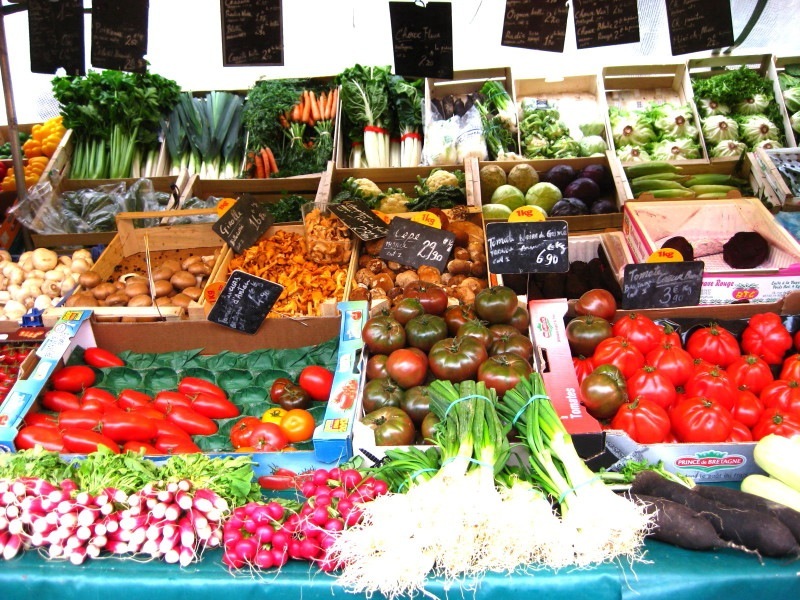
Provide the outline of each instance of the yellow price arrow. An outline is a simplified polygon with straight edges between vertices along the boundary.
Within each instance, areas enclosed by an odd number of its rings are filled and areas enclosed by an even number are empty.
[[[533,205],[527,205],[514,209],[508,219],[508,222],[519,222],[544,221],[547,215],[545,211],[540,207]]]
[[[224,214],[236,203],[236,199],[228,197],[225,197],[220,200],[216,206],[216,209],[218,216],[222,216]]]
[[[441,220],[438,215],[428,211],[423,211],[414,213],[411,219],[414,222],[433,227],[440,229],[442,225]]]
[[[681,262],[684,260],[682,255],[678,250],[671,248],[662,248],[652,253],[647,259],[646,262],[650,263],[661,262]]]

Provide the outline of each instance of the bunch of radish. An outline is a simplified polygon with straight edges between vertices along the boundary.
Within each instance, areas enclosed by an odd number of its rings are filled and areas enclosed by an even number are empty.
[[[64,559],[76,565],[105,553],[151,557],[185,566],[199,559],[205,549],[222,545],[222,525],[229,512],[228,502],[210,489],[196,488],[187,480],[153,483],[132,494],[114,488],[106,488],[94,495],[77,489],[77,485],[67,478],[57,486],[40,478],[18,478],[13,480],[0,479],[0,551],[4,559],[10,559],[23,549],[39,549],[50,559]]]
[[[276,501],[262,502],[250,502],[233,510],[223,526],[223,563],[230,569],[250,568],[256,570],[279,568],[291,560],[310,561],[327,573],[339,567],[328,551],[339,532],[360,522],[362,505],[389,491],[386,482],[369,476],[364,476],[356,469],[335,467],[331,469],[318,469],[295,476],[288,475],[305,499],[302,504]]]

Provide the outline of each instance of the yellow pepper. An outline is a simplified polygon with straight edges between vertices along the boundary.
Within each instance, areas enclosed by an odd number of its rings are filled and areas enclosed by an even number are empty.
[[[25,157],[30,158],[40,156],[42,156],[42,149],[40,141],[32,137],[27,140],[22,146],[23,154],[24,152]]]

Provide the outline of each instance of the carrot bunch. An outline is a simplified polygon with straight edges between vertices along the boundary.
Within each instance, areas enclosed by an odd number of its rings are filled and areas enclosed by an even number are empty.
[[[290,128],[290,123],[301,123],[313,127],[320,121],[331,120],[335,118],[338,101],[338,88],[333,88],[329,90],[324,90],[318,95],[312,90],[304,89],[297,103],[289,110],[280,117],[280,121],[284,128]]]
[[[278,173],[278,168],[277,163],[273,152],[270,148],[265,146],[257,150],[252,150],[247,153],[247,159],[246,172],[251,173],[254,178],[269,178],[272,173]]]

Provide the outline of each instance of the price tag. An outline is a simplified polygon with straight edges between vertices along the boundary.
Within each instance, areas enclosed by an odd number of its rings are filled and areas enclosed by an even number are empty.
[[[148,36],[149,0],[129,0],[125,2],[114,0],[94,0],[92,4],[91,43],[91,64],[95,67],[132,72],[144,73],[147,68],[147,62],[144,57],[147,52]]]
[[[540,207],[532,205],[528,205],[514,209],[508,219],[508,222],[518,222],[541,221],[546,220],[547,213]]]
[[[259,203],[249,194],[243,194],[241,198],[232,206],[216,221],[212,224],[212,228],[233,250],[236,254],[240,254],[245,250],[255,244],[258,240],[274,221],[274,217]]]
[[[666,4],[671,50],[672,55],[677,55],[721,48],[732,45],[734,41],[730,0],[667,0]]]
[[[416,3],[391,1],[389,7],[393,47],[394,69],[395,74],[411,77],[429,77],[447,79],[453,79],[453,30],[452,7],[450,2],[427,2],[420,5]]]
[[[240,270],[235,270],[230,276],[218,298],[208,315],[208,320],[253,335],[258,330],[284,289],[282,285],[250,274]]]
[[[363,241],[367,241],[380,238],[385,237],[388,231],[386,223],[377,216],[367,205],[363,200],[354,200],[336,204],[329,204],[330,211],[336,215],[353,233]]]
[[[684,260],[682,255],[678,250],[671,248],[663,248],[655,251],[647,258],[646,262],[650,263],[659,262],[681,262]]]
[[[667,308],[681,306],[693,306],[699,303],[705,264],[701,261],[682,262],[650,262],[625,265],[624,273],[622,309],[629,310],[651,308]]]
[[[501,39],[501,45],[528,49],[558,52],[563,52],[567,26],[569,6],[562,0],[507,0]]]
[[[206,300],[209,304],[214,304],[217,300],[225,285],[225,282],[221,282],[217,281],[219,282],[214,282],[207,285],[204,291],[204,295]]]
[[[281,0],[220,0],[223,58],[223,66],[249,65],[253,66],[284,65],[284,57],[282,5]]]
[[[236,199],[228,197],[224,197],[218,202],[216,206],[216,211],[218,216],[222,216],[224,214],[236,203]]]
[[[403,217],[396,217],[391,220],[388,234],[379,255],[381,259],[394,261],[413,268],[417,268],[423,265],[433,266],[444,272],[455,242],[455,234],[451,232],[424,225]]]
[[[30,47],[31,73],[55,74],[59,67],[63,67],[68,75],[85,75],[84,17],[82,0],[63,0],[56,2],[49,0],[28,0],[28,20]]]
[[[439,229],[441,229],[442,225],[441,220],[439,216],[429,211],[419,211],[421,212],[414,213],[411,219],[414,222],[418,223]]]
[[[489,268],[492,273],[507,274],[538,273],[548,272],[559,273],[569,271],[568,242],[568,222],[561,220],[552,221],[535,221],[486,223],[486,233]]]

